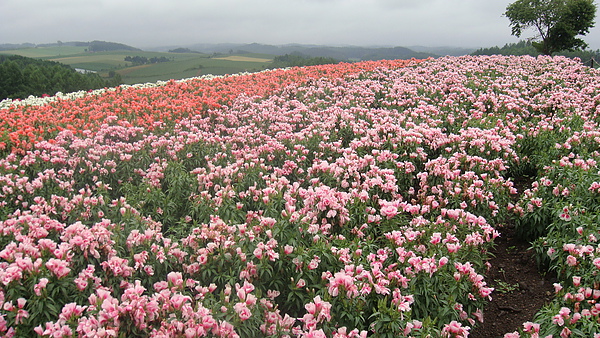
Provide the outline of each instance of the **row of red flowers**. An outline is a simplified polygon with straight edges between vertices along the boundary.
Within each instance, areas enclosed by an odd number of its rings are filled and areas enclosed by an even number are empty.
[[[402,67],[417,60],[397,60],[393,61],[367,62],[339,64],[334,67],[328,65],[274,70],[251,74],[217,77],[212,76],[128,87],[124,86],[94,92],[69,94],[35,101],[48,102],[41,105],[31,105],[26,102],[10,105],[0,109],[0,150],[22,153],[31,148],[35,142],[55,137],[61,130],[70,130],[78,134],[85,130],[96,131],[108,116],[116,116],[119,120],[152,130],[158,125],[165,123],[172,123],[206,110],[228,104],[241,94],[252,96],[264,96],[281,89],[292,83],[304,83],[310,79],[342,77],[383,66],[390,67]]]

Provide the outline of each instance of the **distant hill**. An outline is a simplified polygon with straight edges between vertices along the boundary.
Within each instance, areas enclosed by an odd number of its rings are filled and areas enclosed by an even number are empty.
[[[415,46],[408,46],[407,48],[418,52],[422,52],[436,54],[442,56],[457,56],[468,55],[475,51],[475,48],[467,48],[457,47],[445,46],[437,47]]]
[[[82,47],[86,47],[88,52],[116,51],[141,51],[141,49],[137,48],[127,45],[119,43],[102,41],[95,40],[90,42],[73,41],[67,42],[63,42],[59,41],[55,43],[35,44],[30,43],[14,44],[0,44],[0,51],[5,50],[14,50],[27,48],[46,47],[71,46]]]
[[[129,51],[142,51],[140,49],[123,44],[119,43],[100,41],[93,41],[89,43],[88,51],[91,52],[114,51],[128,50]]]
[[[408,59],[412,58],[421,59],[437,56],[436,54],[430,53],[421,52],[417,52],[408,48],[402,47],[395,47],[391,48],[380,48],[370,51],[365,54],[361,56],[361,60],[372,60],[395,59]]]
[[[13,50],[27,48],[33,48],[37,45],[29,43],[16,44],[12,44],[9,43],[5,44],[0,44],[0,51],[7,50]]]
[[[146,51],[159,51],[180,53],[235,54],[253,53],[280,56],[288,54],[299,54],[309,57],[318,57],[331,58],[342,61],[378,60],[385,59],[408,59],[413,58],[422,59],[430,57],[437,57],[443,55],[464,55],[471,51],[458,48],[444,47],[437,48],[417,47],[412,48],[402,47],[371,47],[349,46],[333,46],[298,44],[272,45],[255,43],[247,44],[237,44],[226,43],[222,44],[195,44],[191,45],[147,48]],[[120,51],[142,51],[141,49],[119,43],[94,40],[90,42],[75,41],[38,44],[25,43],[21,44],[0,44],[0,51],[26,48],[45,47],[68,46],[86,47],[87,52]]]
[[[299,54],[309,57],[320,57],[331,58],[342,61],[376,60],[387,59],[405,59],[416,58],[420,59],[439,56],[438,54],[427,52],[419,52],[403,47],[383,47],[333,46],[311,45],[294,44],[282,45],[270,45],[264,44],[253,43],[249,44],[199,44],[187,46],[187,48],[206,53],[233,53],[238,54],[245,53],[255,53],[276,55]]]
[[[194,51],[188,48],[177,48],[167,51],[170,53],[199,53],[201,52]]]

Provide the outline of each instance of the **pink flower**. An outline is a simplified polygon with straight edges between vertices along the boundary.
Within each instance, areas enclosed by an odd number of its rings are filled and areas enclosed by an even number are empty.
[[[552,322],[555,324],[559,326],[563,326],[564,324],[564,319],[563,317],[559,315],[555,315],[554,317],[553,315]]]
[[[49,281],[47,278],[40,278],[38,283],[34,285],[34,291],[37,296],[41,296],[41,290],[45,288]]]
[[[330,313],[331,309],[331,303],[321,300],[320,296],[316,296],[311,303],[305,304],[305,308],[309,314],[315,318],[318,323],[324,320],[331,321],[331,315]]]
[[[382,206],[380,210],[380,213],[388,219],[390,219],[394,217],[394,216],[398,214],[398,205],[399,205],[397,201],[393,202],[383,201],[383,200],[379,202]]]
[[[312,328],[309,332],[302,335],[303,338],[325,338],[327,337],[323,330],[322,329],[316,330],[312,330]]]
[[[335,273],[334,276],[329,279],[329,283],[328,290],[329,294],[336,297],[339,293],[339,287],[344,287],[347,293],[347,297],[354,297],[358,295],[358,287],[354,284],[354,280],[352,276],[347,274],[346,272],[341,271]]]
[[[563,288],[562,285],[559,284],[559,283],[555,283],[553,284],[555,293],[556,293],[560,292]]]
[[[562,307],[559,311],[559,315],[565,318],[568,318],[571,312],[571,310],[570,309],[566,307]]]
[[[242,321],[249,319],[252,315],[251,311],[250,310],[244,302],[239,302],[234,305],[234,309]]]
[[[446,243],[446,246],[449,253],[454,253],[458,251],[461,247],[462,246],[458,243]]]
[[[71,337],[73,334],[72,329],[67,325],[62,325],[58,323],[47,322],[45,325],[45,329],[40,326],[33,329],[37,334],[42,336],[59,337]]]
[[[309,270],[313,270],[317,268],[320,262],[321,261],[319,257],[315,255],[311,261],[309,262],[308,267]]]
[[[484,318],[483,311],[481,309],[477,309],[473,314],[480,323],[482,323],[484,322]]]
[[[565,213],[561,213],[559,216],[560,219],[566,221],[570,221],[571,219],[571,217],[569,213],[567,212],[563,212]]]
[[[141,253],[135,254],[134,255],[135,267],[134,267],[136,270],[143,267],[149,257],[149,253],[146,251],[142,251]]]
[[[279,296],[280,294],[280,292],[275,290],[268,290],[267,293],[267,297],[271,299],[273,299]]]
[[[520,334],[516,331],[511,333],[507,333],[502,337],[505,338],[520,338]]]
[[[128,277],[132,275],[134,271],[134,269],[128,265],[128,260],[126,259],[114,256],[107,260],[102,262],[101,265],[105,271],[111,272],[114,276],[121,277]]]
[[[183,287],[184,282],[183,281],[182,273],[180,272],[169,272],[167,276],[167,280],[170,286],[172,287],[179,288]]]
[[[19,298],[18,300],[17,298],[17,313],[15,317],[15,324],[19,324],[22,323],[23,319],[29,317],[29,313],[25,310],[23,309],[27,301],[23,298]]]
[[[577,312],[575,313],[574,313],[571,320],[570,319],[570,324],[574,324],[579,320],[580,320],[582,316],[581,313]]]
[[[263,250],[260,248],[258,247],[254,249],[253,253],[256,258],[261,259],[262,259],[263,255]]]
[[[568,328],[566,327],[561,331],[560,336],[562,338],[566,338],[570,336],[571,334],[571,330]]]
[[[51,272],[59,278],[61,278],[67,276],[71,270],[68,266],[68,262],[60,259],[51,258],[48,261],[45,265]]]
[[[442,238],[441,237],[441,233],[437,232],[436,232],[432,234],[430,241],[431,244],[436,244],[440,243]]]
[[[189,296],[185,296],[180,294],[176,294],[171,297],[170,302],[173,307],[178,310],[182,308],[186,302],[188,302],[191,300]]]
[[[452,321],[448,324],[446,324],[442,330],[442,335],[445,337],[468,337],[470,327],[466,326],[463,327],[462,324],[456,321]]]
[[[79,317],[84,312],[87,307],[88,306],[82,306],[78,305],[75,303],[70,303],[63,306],[61,313],[59,316],[59,319],[64,321],[65,322],[72,318],[73,317]]]
[[[524,324],[523,322],[524,332],[533,333],[538,333],[540,329],[540,324],[535,323],[531,322],[525,322]]]

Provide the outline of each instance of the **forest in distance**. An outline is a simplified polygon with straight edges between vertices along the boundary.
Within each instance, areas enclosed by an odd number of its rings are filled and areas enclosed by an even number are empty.
[[[0,99],[22,99],[31,95],[35,96],[52,95],[58,92],[64,93],[85,90],[91,90],[100,88],[117,86],[121,84],[121,80],[119,75],[115,74],[111,77],[104,79],[94,72],[87,72],[81,73],[67,65],[52,61],[46,61],[14,55],[10,56],[0,55],[0,90]]]
[[[539,55],[530,42],[507,43],[502,47],[482,48],[475,50],[444,48],[418,48],[414,50],[403,47],[383,48],[314,46],[308,45],[289,45],[277,46],[257,44],[234,45],[230,44],[206,45],[172,48],[167,52],[147,51],[120,43],[100,41],[84,42],[59,42],[49,44],[0,44],[0,99],[23,99],[29,96],[41,96],[78,91],[161,80],[180,79],[209,74],[222,75],[244,72],[254,72],[267,69],[330,64],[363,60],[402,59],[439,57],[443,53],[479,55]],[[563,52],[559,54],[572,58],[576,57],[586,64],[594,67],[594,60],[600,60],[600,51]]]

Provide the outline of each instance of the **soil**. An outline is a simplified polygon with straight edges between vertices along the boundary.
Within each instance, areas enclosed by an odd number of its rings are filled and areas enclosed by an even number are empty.
[[[468,337],[475,338],[495,338],[502,337],[507,333],[517,331],[525,322],[534,320],[534,316],[542,306],[550,302],[554,294],[553,283],[558,281],[552,273],[539,272],[530,243],[516,236],[513,224],[509,224],[497,230],[502,234],[495,241],[495,247],[490,251],[493,255],[489,261],[491,268],[486,274],[486,282],[496,289],[492,294],[492,300],[484,310],[484,323],[477,325]],[[515,186],[519,195],[513,196],[515,203],[525,189],[529,188],[534,179],[527,176],[514,177]]]
[[[505,333],[517,331],[524,322],[531,321],[538,310],[552,299],[554,292],[553,284],[557,281],[552,275],[539,273],[529,243],[521,240],[514,235],[514,227],[508,226],[499,230],[502,235],[495,240],[496,246],[490,251],[496,256],[489,260],[492,267],[486,275],[486,282],[496,289],[492,294],[493,299],[484,310],[484,323],[480,324],[473,329],[469,337],[474,338],[490,338],[503,337]]]

